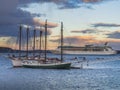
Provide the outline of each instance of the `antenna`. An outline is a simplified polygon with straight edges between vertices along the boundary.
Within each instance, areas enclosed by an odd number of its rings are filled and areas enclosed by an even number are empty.
[[[63,63],[63,22],[61,22],[61,60]]]
[[[45,25],[45,62],[47,57],[46,56],[47,51],[46,53],[47,47],[47,20],[46,18]]]
[[[26,54],[27,60],[28,58],[28,44],[29,38],[28,40],[29,34],[29,27],[27,27],[26,31],[27,35],[27,39],[26,50],[27,51]]]
[[[20,25],[19,30],[19,59],[21,59],[21,40],[22,34],[21,36],[22,30],[22,25]]]

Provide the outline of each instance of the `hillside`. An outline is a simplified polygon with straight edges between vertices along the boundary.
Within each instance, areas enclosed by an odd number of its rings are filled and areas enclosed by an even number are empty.
[[[5,53],[14,51],[13,50],[13,49],[6,47],[0,47],[0,53]]]

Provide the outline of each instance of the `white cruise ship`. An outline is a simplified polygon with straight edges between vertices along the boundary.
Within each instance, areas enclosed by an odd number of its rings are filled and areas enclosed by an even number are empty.
[[[118,52],[114,50],[113,51],[112,47],[108,46],[106,44],[102,46],[87,45],[86,45],[83,47],[69,46],[63,46],[63,54],[75,54],[88,55],[108,55],[115,54]],[[60,47],[59,45],[57,49],[52,52],[55,54],[60,54],[61,49],[61,45]]]

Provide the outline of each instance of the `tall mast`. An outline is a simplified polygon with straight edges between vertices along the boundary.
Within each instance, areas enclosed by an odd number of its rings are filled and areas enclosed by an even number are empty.
[[[21,36],[22,30],[22,26],[20,24],[19,31],[19,59],[21,59],[21,40],[22,34]]]
[[[36,30],[34,28],[34,34],[33,45],[33,59],[35,56],[35,40],[36,34]]]
[[[29,28],[28,26],[26,31],[27,35],[27,39],[26,50],[26,56],[28,60],[28,47],[29,35]]]
[[[63,63],[63,22],[61,22],[61,60]]]
[[[47,19],[45,22],[45,62],[47,57],[46,56],[47,51],[46,53],[47,47]]]
[[[41,43],[42,35],[42,31],[40,31],[40,41],[39,52],[39,57],[40,59],[41,51]]]

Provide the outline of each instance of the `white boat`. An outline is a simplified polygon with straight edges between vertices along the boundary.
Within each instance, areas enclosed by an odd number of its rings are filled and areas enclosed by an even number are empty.
[[[108,46],[107,45],[107,44],[106,44],[102,46],[87,45],[86,45],[83,47],[69,46],[65,46],[61,47],[63,48],[63,54],[75,54],[88,55],[108,55],[115,54],[118,52],[112,49],[112,47]],[[61,46],[57,46],[59,47],[55,50],[51,52],[55,53],[53,54],[60,54]]]
[[[63,60],[62,49],[61,52],[61,58],[62,59],[58,60],[56,58],[49,60],[49,58],[47,58],[47,51],[46,53],[47,45],[47,21],[46,19],[45,26],[45,57],[44,58],[40,58],[36,59],[34,58],[30,60],[27,59],[22,61],[22,65],[23,67],[34,68],[50,69],[69,69],[71,67],[71,63],[69,62],[64,62]],[[63,25],[61,22],[61,28],[62,26],[61,31],[62,33],[63,31],[62,27],[63,29]],[[63,37],[60,38],[63,40]],[[63,36],[62,34],[61,36]],[[62,44],[61,45],[62,47]]]
[[[19,36],[18,34],[19,38],[19,56],[15,57],[17,56],[14,54],[10,55],[9,53],[8,55],[8,59],[9,57],[12,62],[13,66],[14,67],[18,67],[22,66],[21,51],[21,38],[22,30],[22,26],[20,24],[19,32]]]
[[[49,69],[69,69],[71,64],[72,63],[64,62],[59,62],[57,61],[56,63],[54,62],[55,63],[51,62],[47,61],[49,62],[44,62],[41,60],[23,60],[22,64],[24,67],[31,68],[36,68]]]
[[[14,67],[21,67],[22,65],[22,61],[20,59],[16,58],[12,59],[14,58],[11,59],[13,66]]]

